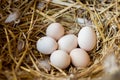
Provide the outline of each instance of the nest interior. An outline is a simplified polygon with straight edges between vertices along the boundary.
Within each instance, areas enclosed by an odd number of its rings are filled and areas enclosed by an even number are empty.
[[[120,36],[120,0],[0,0],[0,80],[55,80],[82,80],[105,79],[105,75],[110,76],[115,76],[116,71],[119,71],[120,60]],[[43,67],[41,68],[38,64],[39,60],[49,59],[49,55],[44,55],[37,51],[36,46],[36,41],[43,36],[45,36],[45,32],[48,25],[53,22],[57,22],[61,23],[64,27],[66,32],[65,34],[72,33],[76,35],[76,37],[78,33],[81,28],[85,26],[89,26],[93,27],[96,33],[97,37],[97,44],[95,48],[91,51],[89,53],[91,60],[91,61],[88,67],[82,69],[76,68],[72,65],[70,65],[67,69],[63,70],[57,68],[50,64],[51,65],[51,69],[49,71]],[[83,23],[83,24],[78,21],[77,22],[78,18],[88,19],[88,22]],[[105,67],[106,64],[111,65],[106,68]],[[8,19],[9,15],[15,15],[11,17]],[[112,79],[111,77],[109,80]]]

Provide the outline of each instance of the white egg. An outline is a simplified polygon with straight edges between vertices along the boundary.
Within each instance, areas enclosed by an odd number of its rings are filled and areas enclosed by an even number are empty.
[[[53,52],[50,57],[50,62],[55,66],[61,69],[63,69],[67,68],[70,64],[70,56],[68,55],[69,54],[62,50],[57,50]]]
[[[90,62],[90,58],[87,52],[82,49],[78,48],[74,49],[70,52],[70,54],[71,60],[73,65],[77,67],[84,67],[88,66],[89,62]]]
[[[46,35],[51,37],[55,39],[56,40],[57,40],[63,36],[64,34],[64,30],[63,26],[59,23],[51,23],[48,27],[46,31]]]
[[[46,36],[44,37],[43,37],[38,40],[36,46],[37,44],[37,50],[42,53],[45,54],[50,54],[57,49],[58,44],[57,43],[53,38]]]
[[[90,27],[83,27],[78,34],[78,43],[80,47],[81,48],[87,51],[89,51],[93,49],[95,47],[96,43],[96,35],[94,30]]]
[[[73,34],[70,34],[66,35],[59,39],[58,43],[60,51],[61,50],[63,50],[69,53],[72,49],[76,48],[78,43],[77,41],[77,37]]]

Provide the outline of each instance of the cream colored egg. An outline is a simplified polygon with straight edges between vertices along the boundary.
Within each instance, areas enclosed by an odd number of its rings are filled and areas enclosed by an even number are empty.
[[[70,54],[71,60],[73,65],[77,67],[84,67],[88,66],[89,62],[90,62],[90,58],[87,52],[82,49],[78,48],[74,49],[70,52]]]
[[[72,49],[76,48],[78,43],[77,41],[77,37],[73,34],[70,34],[66,35],[59,39],[58,43],[60,51],[61,50],[63,50],[69,53]]]
[[[46,30],[46,35],[51,37],[55,39],[56,40],[57,40],[63,36],[64,34],[64,30],[63,26],[59,23],[53,23],[51,24],[50,24]]]
[[[50,54],[57,49],[58,44],[57,43],[53,38],[47,36],[40,38],[37,42],[36,47],[37,45],[37,50],[42,53],[45,54]]]
[[[87,51],[89,51],[93,49],[96,45],[96,35],[94,30],[90,27],[83,27],[78,34],[78,43],[80,47],[81,48]]]
[[[50,57],[50,62],[55,66],[61,69],[63,69],[67,68],[70,64],[70,56],[68,55],[69,54],[62,50],[57,50],[53,52]]]

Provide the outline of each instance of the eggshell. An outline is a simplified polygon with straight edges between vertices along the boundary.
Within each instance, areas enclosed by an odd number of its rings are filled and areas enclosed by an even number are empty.
[[[78,43],[80,47],[81,48],[87,51],[89,51],[93,49],[95,47],[96,43],[96,35],[94,30],[90,27],[83,27],[78,34]]]
[[[55,39],[56,40],[57,40],[63,36],[64,34],[64,30],[63,26],[59,23],[53,23],[51,24],[50,24],[46,30],[46,35],[51,37]]]
[[[50,57],[50,62],[55,66],[59,68],[63,69],[67,68],[70,64],[70,56],[68,55],[69,54],[62,50],[57,50],[53,52]]]
[[[73,34],[70,34],[66,35],[59,39],[58,43],[60,51],[61,50],[63,50],[69,53],[72,49],[76,48],[78,43],[77,41],[77,37]]]
[[[53,38],[46,36],[44,37],[43,37],[38,40],[36,46],[37,44],[37,50],[42,53],[45,54],[50,54],[57,49],[58,44],[57,43]]]
[[[90,60],[90,58],[87,52],[82,49],[78,48],[74,49],[70,52],[70,54],[71,60],[73,65],[77,67],[85,67],[89,64]]]

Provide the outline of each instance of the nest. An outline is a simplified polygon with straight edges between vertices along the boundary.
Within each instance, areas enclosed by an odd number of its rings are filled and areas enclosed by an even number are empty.
[[[116,74],[119,76],[120,55],[120,21],[120,0],[0,0],[0,80],[55,80],[99,80],[97,79],[103,80],[107,80],[105,79],[111,80],[116,78]],[[66,33],[64,34],[71,33],[77,35],[80,29],[85,26],[89,26],[93,27],[96,33],[97,37],[97,43],[96,48],[89,52],[90,57],[91,61],[88,67],[82,69],[76,68],[72,65],[70,65],[67,69],[63,70],[60,69],[55,67],[49,63],[51,67],[50,71],[44,67],[42,67],[38,63],[39,61],[44,60],[49,58],[49,55],[44,55],[37,51],[36,46],[36,41],[43,36],[45,36],[45,32],[48,25],[53,22],[57,22],[61,23],[64,27],[66,31]],[[83,23],[78,19],[87,19],[87,22]]]

